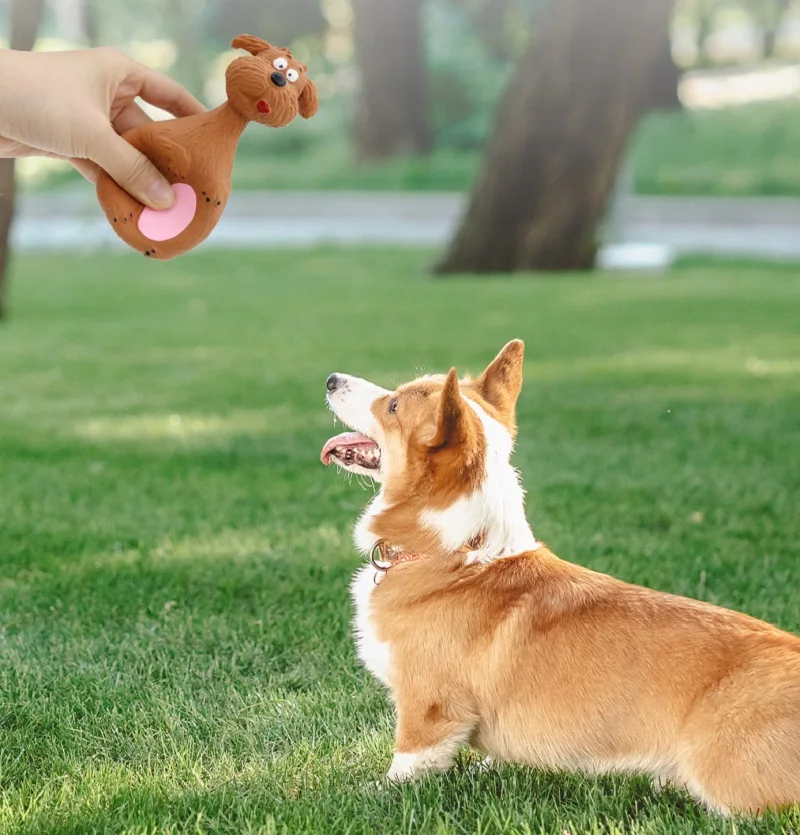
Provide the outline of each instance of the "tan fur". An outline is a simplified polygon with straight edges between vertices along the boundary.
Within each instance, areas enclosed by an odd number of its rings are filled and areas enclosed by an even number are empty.
[[[393,566],[369,595],[368,619],[374,646],[385,647],[389,657],[386,680],[397,709],[395,756],[389,777],[400,780],[448,767],[459,745],[468,742],[498,760],[590,773],[643,772],[686,789],[696,798],[721,813],[756,813],[800,802],[800,639],[744,614],[636,586],[560,560],[546,546],[484,564],[469,563],[461,553],[443,553],[434,532],[420,524],[422,509],[444,507],[473,490],[487,455],[487,440],[466,401],[471,398],[513,433],[522,372],[522,342],[511,343],[476,381],[457,382],[454,374],[412,382],[372,404],[373,415],[380,425],[386,508],[370,522],[373,534],[412,550],[428,547],[428,557]],[[396,396],[398,408],[391,414],[386,407]]]
[[[688,789],[718,811],[756,811],[800,801],[800,639],[739,613],[633,586],[564,562],[542,546],[536,551],[485,565],[464,566],[460,559],[419,561],[393,567],[372,595],[372,616],[379,639],[392,645],[391,689],[398,711],[396,751],[412,752],[431,747],[468,728],[471,743],[496,759],[587,772],[646,770]]]

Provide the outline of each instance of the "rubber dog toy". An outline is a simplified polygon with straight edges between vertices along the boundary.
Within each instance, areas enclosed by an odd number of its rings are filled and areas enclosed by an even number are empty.
[[[150,159],[171,184],[176,196],[176,203],[170,209],[157,211],[144,206],[126,192],[104,171],[97,181],[97,200],[116,234],[130,246],[150,258],[168,260],[187,252],[205,240],[218,223],[231,192],[231,177],[235,153],[241,135],[250,120],[273,128],[286,126],[298,115],[308,120],[319,110],[316,86],[307,76],[307,67],[295,59],[288,49],[275,47],[263,40],[249,35],[241,35],[232,41],[232,47],[245,49],[250,55],[235,59],[226,70],[226,102],[208,113],[149,123],[126,132],[124,138]]]

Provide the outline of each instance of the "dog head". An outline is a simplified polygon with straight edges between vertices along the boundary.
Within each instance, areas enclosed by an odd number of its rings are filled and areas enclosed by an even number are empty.
[[[514,469],[509,464],[516,432],[516,404],[522,386],[523,342],[516,340],[508,343],[478,378],[459,378],[454,368],[446,375],[422,377],[391,391],[357,377],[335,372],[327,380],[327,403],[335,415],[353,430],[333,437],[324,445],[321,456],[324,465],[334,463],[345,470],[380,481],[380,518],[373,518],[369,535],[407,546],[422,547],[429,551],[459,547],[473,538],[495,499],[502,500],[509,474],[522,497]]]
[[[282,127],[289,124],[298,115],[306,119],[310,118],[318,111],[318,97],[316,87],[307,76],[307,67],[295,59],[289,49],[276,47],[261,39],[248,35],[240,35],[232,41],[232,47],[246,50],[251,56],[235,59],[228,67],[226,73],[226,90],[229,102],[239,114],[250,120],[273,127]]]

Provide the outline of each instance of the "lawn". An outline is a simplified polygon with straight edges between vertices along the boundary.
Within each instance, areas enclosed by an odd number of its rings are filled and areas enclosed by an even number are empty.
[[[644,120],[632,142],[626,179],[632,191],[644,195],[751,196],[800,196],[800,110],[792,99],[716,110],[657,113]],[[462,191],[470,189],[483,156],[479,149],[440,148],[424,157],[401,157],[377,163],[359,161],[347,138],[346,123],[340,118],[292,125],[285,131],[267,131],[252,125],[241,141],[232,177],[236,190],[259,189],[281,190]],[[54,188],[76,182],[79,176],[64,168],[27,187]],[[27,160],[23,168],[27,171],[38,164]]]
[[[348,578],[360,563],[350,544],[350,525],[370,494],[318,464],[318,451],[333,426],[322,399],[327,373],[344,369],[390,385],[425,369],[479,369],[509,337],[526,339],[527,357],[516,462],[524,474],[533,530],[562,556],[636,582],[729,605],[800,632],[800,431],[800,284],[796,268],[690,265],[660,278],[620,276],[431,281],[424,274],[431,253],[314,251],[306,253],[202,254],[164,265],[131,256],[19,257],[14,273],[10,320],[0,328],[0,830],[4,833],[470,833],[751,833],[800,831],[800,811],[735,826],[705,814],[678,792],[656,797],[645,779],[587,779],[511,767],[478,774],[468,753],[451,774],[380,792],[371,788],[392,756],[392,716],[384,693],[357,664],[349,631]]]

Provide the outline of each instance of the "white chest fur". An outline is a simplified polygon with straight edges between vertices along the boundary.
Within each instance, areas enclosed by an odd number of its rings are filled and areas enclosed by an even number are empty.
[[[368,670],[382,682],[388,685],[390,665],[390,649],[387,643],[379,641],[371,617],[371,596],[376,588],[374,579],[375,571],[371,566],[365,566],[356,573],[351,584],[351,593],[355,608],[354,628],[358,655]]]

